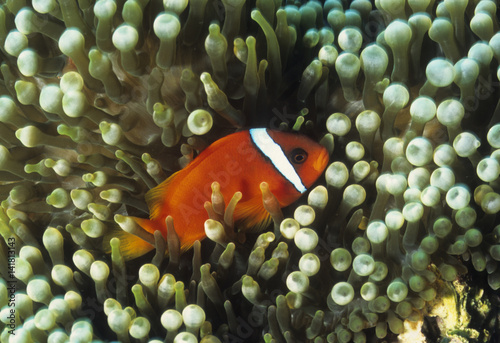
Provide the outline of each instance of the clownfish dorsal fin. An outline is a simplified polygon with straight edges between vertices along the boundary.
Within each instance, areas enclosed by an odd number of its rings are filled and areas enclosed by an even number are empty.
[[[159,185],[151,189],[146,193],[145,198],[147,204],[150,211],[150,219],[152,220],[158,218],[161,214],[164,203],[167,198],[168,194],[168,189],[171,185],[173,180],[174,180],[175,176],[178,172],[176,172],[169,177]]]
[[[114,230],[103,237],[103,249],[105,253],[111,253],[111,249],[110,240],[115,237],[120,240],[120,251],[125,261],[131,260],[141,256],[145,254],[154,249],[154,246],[153,246],[139,237],[122,230]]]
[[[265,229],[270,223],[272,219],[270,215],[263,206],[262,200],[260,197],[254,200],[238,203],[236,207],[234,216],[236,220],[237,227],[243,231],[248,232],[259,232]]]

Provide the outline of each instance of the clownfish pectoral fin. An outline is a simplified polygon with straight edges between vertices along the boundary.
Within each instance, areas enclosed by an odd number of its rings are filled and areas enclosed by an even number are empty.
[[[171,184],[177,172],[168,177],[167,179],[157,186],[148,191],[145,196],[145,199],[150,211],[150,219],[154,219],[158,218],[161,214],[162,209],[166,198],[167,191]]]
[[[103,250],[107,253],[111,253],[111,247],[110,243],[111,239],[115,237],[120,240],[120,251],[125,261],[131,260],[141,256],[145,254],[154,249],[154,246],[153,246],[139,237],[122,230],[114,230],[103,237]]]
[[[253,201],[247,201],[242,203],[238,203],[236,207],[234,216],[236,220],[238,226],[242,231],[251,232],[259,232],[263,230],[268,227],[272,219],[270,215],[263,206],[261,197]]]
[[[156,226],[159,224],[157,223],[159,222],[143,218],[133,217],[129,217],[133,219],[133,221],[146,231],[154,235],[154,232],[160,228]]]

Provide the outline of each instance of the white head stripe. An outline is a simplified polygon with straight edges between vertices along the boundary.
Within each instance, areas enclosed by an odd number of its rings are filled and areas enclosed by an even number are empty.
[[[306,189],[301,179],[294,168],[285,155],[281,147],[272,139],[264,128],[260,128],[258,129],[250,129],[250,134],[253,141],[265,156],[269,158],[273,165],[283,177],[293,184],[296,189],[301,193],[305,193]]]

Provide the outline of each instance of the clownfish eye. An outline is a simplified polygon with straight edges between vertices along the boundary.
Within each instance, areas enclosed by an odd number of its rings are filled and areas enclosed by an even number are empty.
[[[307,152],[301,148],[295,148],[291,153],[291,162],[295,164],[301,164],[306,161],[306,160],[308,156]]]

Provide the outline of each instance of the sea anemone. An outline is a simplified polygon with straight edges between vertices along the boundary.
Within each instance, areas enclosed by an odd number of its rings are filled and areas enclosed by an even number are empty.
[[[0,1],[0,225],[0,338],[1,342],[93,342],[118,340],[122,342],[366,342],[406,340],[448,340],[493,341],[499,333],[500,243],[500,123],[499,87],[500,35],[496,2],[489,0],[352,0],[303,1],[185,0],[52,0],[14,1]],[[331,158],[324,176],[297,203],[282,209],[266,183],[260,184],[265,208],[273,219],[267,232],[242,233],[232,217],[241,193],[223,200],[219,184],[214,183],[204,229],[208,237],[181,255],[173,218],[166,218],[167,237],[142,230],[130,217],[149,217],[144,194],[196,158],[199,152],[221,137],[251,126],[306,134],[326,146]],[[124,243],[130,233],[155,247],[152,252],[130,261],[123,258],[133,247]]]

